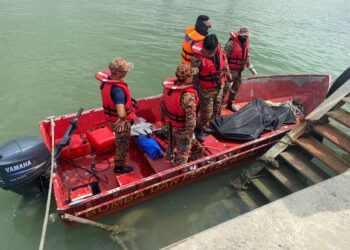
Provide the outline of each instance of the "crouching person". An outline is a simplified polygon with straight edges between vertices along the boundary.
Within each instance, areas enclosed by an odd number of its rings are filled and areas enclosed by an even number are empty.
[[[198,102],[198,99],[196,91],[192,83],[194,75],[198,73],[198,69],[185,64],[182,64],[176,68],[176,78],[167,79],[163,82],[164,90],[161,103],[161,112],[164,118],[167,122],[169,126],[169,141],[166,153],[166,157],[173,162],[173,165],[178,166],[188,162],[190,151],[194,137],[194,130],[196,126],[196,110]]]
[[[135,112],[133,106],[131,94],[127,84],[124,79],[128,72],[128,71],[132,70],[134,65],[132,63],[128,63],[122,58],[115,58],[109,65],[109,71],[100,72],[96,74],[96,78],[101,81],[100,88],[101,92],[104,115],[109,125],[114,131],[116,148],[114,161],[115,165],[114,172],[119,173],[127,173],[133,171],[132,167],[126,165],[126,159],[129,147],[131,125]]]

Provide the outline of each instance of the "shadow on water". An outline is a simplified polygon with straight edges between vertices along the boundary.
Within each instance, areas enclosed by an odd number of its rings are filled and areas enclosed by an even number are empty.
[[[184,238],[218,224],[246,212],[245,207],[241,207],[234,197],[234,192],[229,185],[230,179],[234,177],[238,172],[237,170],[229,170],[217,175],[209,178],[203,182],[194,183],[172,192],[148,201],[141,205],[131,209],[132,210],[115,216],[115,223],[124,224],[136,228],[137,232],[136,242],[138,246],[143,246],[142,249],[151,249],[155,247],[161,247]]]
[[[47,196],[46,192],[45,194],[40,194],[34,197],[22,197],[20,201],[18,206],[14,210],[15,215],[13,221],[16,232],[20,234],[26,238],[34,237],[33,236],[38,234],[41,230],[44,212],[45,212],[45,207]],[[51,200],[54,202],[54,199]]]

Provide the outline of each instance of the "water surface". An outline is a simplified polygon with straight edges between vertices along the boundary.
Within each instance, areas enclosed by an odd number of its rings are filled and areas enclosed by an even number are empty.
[[[349,0],[279,1],[258,0],[254,1],[169,1],[163,0],[145,1],[108,0],[104,1],[0,0],[0,84],[1,88],[0,125],[0,143],[22,135],[39,135],[38,121],[52,115],[58,115],[75,112],[81,107],[87,109],[100,106],[98,83],[93,77],[96,72],[107,68],[108,62],[116,56],[122,56],[135,63],[135,69],[127,78],[133,94],[137,98],[160,94],[162,79],[174,76],[174,70],[180,61],[181,42],[184,28],[193,24],[199,14],[208,14],[213,22],[213,30],[223,44],[228,40],[229,32],[244,24],[251,26],[251,53],[252,61],[259,74],[281,74],[310,73],[331,74],[334,78],[350,65],[350,53],[348,49],[350,42],[350,4]],[[116,214],[104,217],[98,221],[110,224],[122,223],[135,227],[137,233],[136,244],[141,249],[156,249],[239,215],[245,211],[228,186],[229,182],[235,175],[236,171],[228,171],[135,206]],[[45,204],[43,196],[29,202],[10,192],[0,191],[1,204],[0,209],[0,238],[2,249],[38,249]],[[46,239],[46,249],[111,249],[114,245],[105,233],[83,226],[72,228],[66,226],[54,216],[54,204],[51,210],[52,215]]]

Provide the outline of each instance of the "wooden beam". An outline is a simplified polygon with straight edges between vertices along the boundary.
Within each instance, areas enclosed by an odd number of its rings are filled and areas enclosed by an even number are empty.
[[[301,174],[306,178],[313,183],[317,183],[329,178],[329,176],[325,173],[317,166],[314,163],[307,159],[301,154],[298,151],[294,150],[289,150],[282,152],[280,155],[287,163]]]
[[[262,157],[267,159],[274,158],[277,156],[286,149],[286,148],[307,131],[308,126],[308,122],[307,121],[303,121],[303,122],[289,132],[288,132],[286,136],[285,136],[267,151]]]
[[[329,149],[318,141],[312,138],[307,137],[305,138],[300,138],[295,142],[310,154],[315,157],[322,161],[324,163],[335,172],[339,174],[344,172],[350,168],[350,164],[339,156],[336,153]]]

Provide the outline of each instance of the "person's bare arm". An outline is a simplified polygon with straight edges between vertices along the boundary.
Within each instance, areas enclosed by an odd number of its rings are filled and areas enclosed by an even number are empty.
[[[124,104],[117,104],[116,106],[117,112],[119,119],[116,123],[116,130],[117,132],[121,132],[124,131],[125,127],[125,121],[127,116]]]
[[[251,62],[249,52],[248,53],[246,60],[246,66],[254,76],[257,75],[257,72]]]

